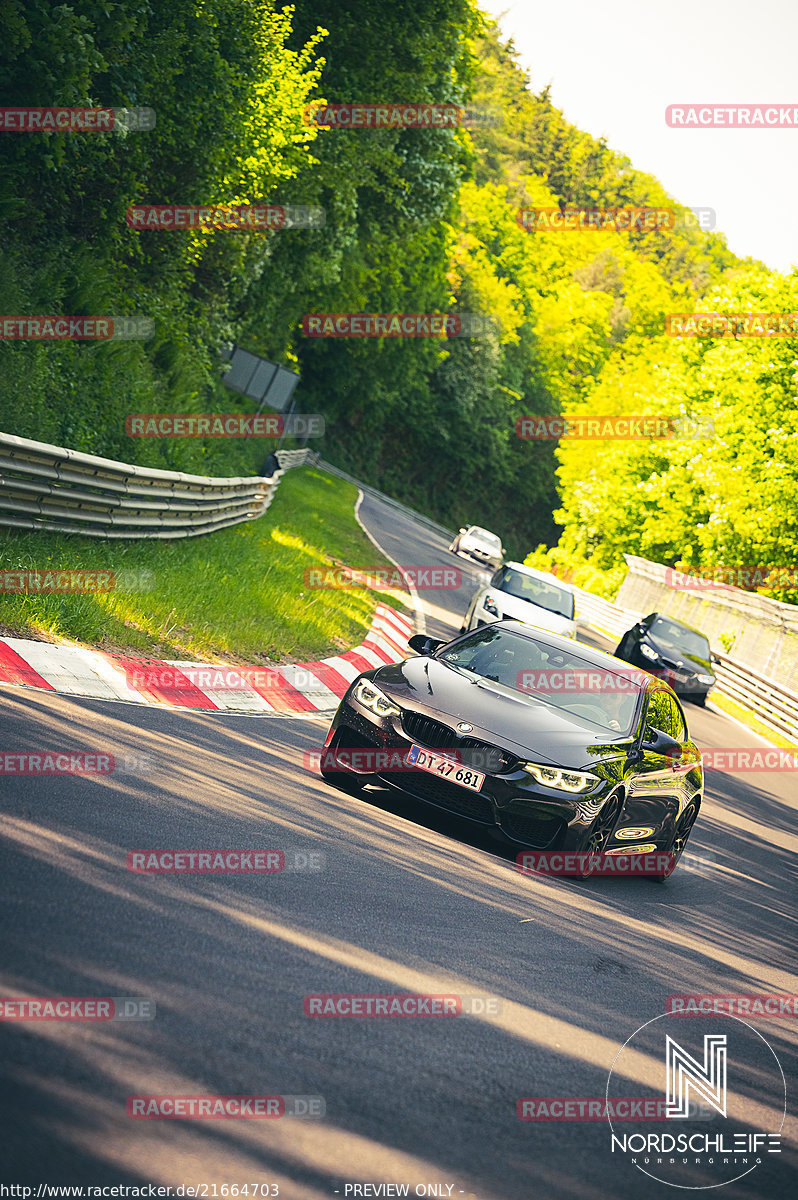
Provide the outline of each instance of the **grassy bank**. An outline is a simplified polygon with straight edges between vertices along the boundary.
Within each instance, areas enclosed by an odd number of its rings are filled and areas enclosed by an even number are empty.
[[[379,595],[365,588],[325,589],[307,587],[307,571],[328,565],[331,558],[356,566],[391,566],[371,545],[354,519],[355,486],[307,466],[287,471],[264,518],[205,536],[171,542],[150,541],[116,542],[51,533],[3,531],[0,535],[0,568],[39,570],[74,569],[140,572],[147,590],[124,589],[105,593],[0,594],[0,633],[49,640],[69,639],[108,651],[119,650],[169,658],[250,662],[296,661],[328,655],[359,643],[370,625]],[[401,601],[389,597],[389,602],[402,608]]]

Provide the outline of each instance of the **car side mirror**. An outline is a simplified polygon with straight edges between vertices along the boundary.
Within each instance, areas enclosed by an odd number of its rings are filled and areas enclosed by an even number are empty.
[[[657,729],[653,729],[650,731],[654,736],[652,741],[646,734],[641,744],[644,750],[648,750],[673,760],[680,757],[682,752],[682,746],[669,735]]]
[[[421,655],[431,655],[440,647],[447,643],[442,639],[435,639],[422,634],[416,634],[408,639],[408,646],[417,653]]]
[[[710,662],[714,664],[720,664],[721,660],[720,656],[713,651],[710,651]]]
[[[465,527],[461,527],[459,530],[459,533],[462,534],[466,532],[466,528]]]

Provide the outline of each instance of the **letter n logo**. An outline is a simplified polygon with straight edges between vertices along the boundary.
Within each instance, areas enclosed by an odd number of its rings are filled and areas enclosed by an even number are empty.
[[[689,1114],[689,1091],[691,1087],[697,1096],[706,1102],[726,1118],[727,1050],[727,1035],[704,1035],[704,1063],[700,1063],[666,1034],[666,1057],[667,1091],[666,1118],[687,1118]]]

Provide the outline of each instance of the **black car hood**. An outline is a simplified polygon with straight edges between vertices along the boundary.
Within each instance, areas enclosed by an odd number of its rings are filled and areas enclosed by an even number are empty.
[[[691,668],[700,673],[714,675],[714,669],[709,661],[692,654],[681,648],[672,647],[653,637],[649,634],[646,639],[662,657],[674,663],[681,661],[686,667]]]
[[[503,691],[487,680],[476,682],[430,657],[415,657],[400,663],[380,668],[371,675],[378,686],[400,706],[410,707],[453,727],[462,720],[474,726],[468,736],[480,738],[509,750],[519,758],[539,760],[576,769],[605,758],[624,753],[631,747],[631,739],[578,722],[576,718],[551,706],[514,692]]]

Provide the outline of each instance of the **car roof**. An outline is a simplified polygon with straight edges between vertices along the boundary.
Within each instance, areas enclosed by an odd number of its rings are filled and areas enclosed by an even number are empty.
[[[518,562],[512,561],[508,561],[503,564],[504,567],[510,567],[523,574],[554,584],[562,590],[569,593],[574,594],[574,587],[553,574],[539,570]]]
[[[574,640],[530,626],[526,623],[510,619],[504,619],[491,623],[489,628],[493,629],[500,628],[561,650],[566,650],[573,654],[577,654],[589,665],[612,671],[617,675],[640,682],[640,676],[646,676],[645,689],[648,693],[658,687],[675,696],[669,685],[662,679],[654,676],[645,670],[623,661],[608,653]]]
[[[466,528],[466,533],[486,534],[491,538],[501,542],[500,536],[491,531],[476,525],[471,525]]]
[[[659,618],[667,620],[677,626],[698,634],[703,637],[708,641],[708,637],[704,631],[681,620],[673,617],[666,613],[658,611],[649,615],[654,619]]]

